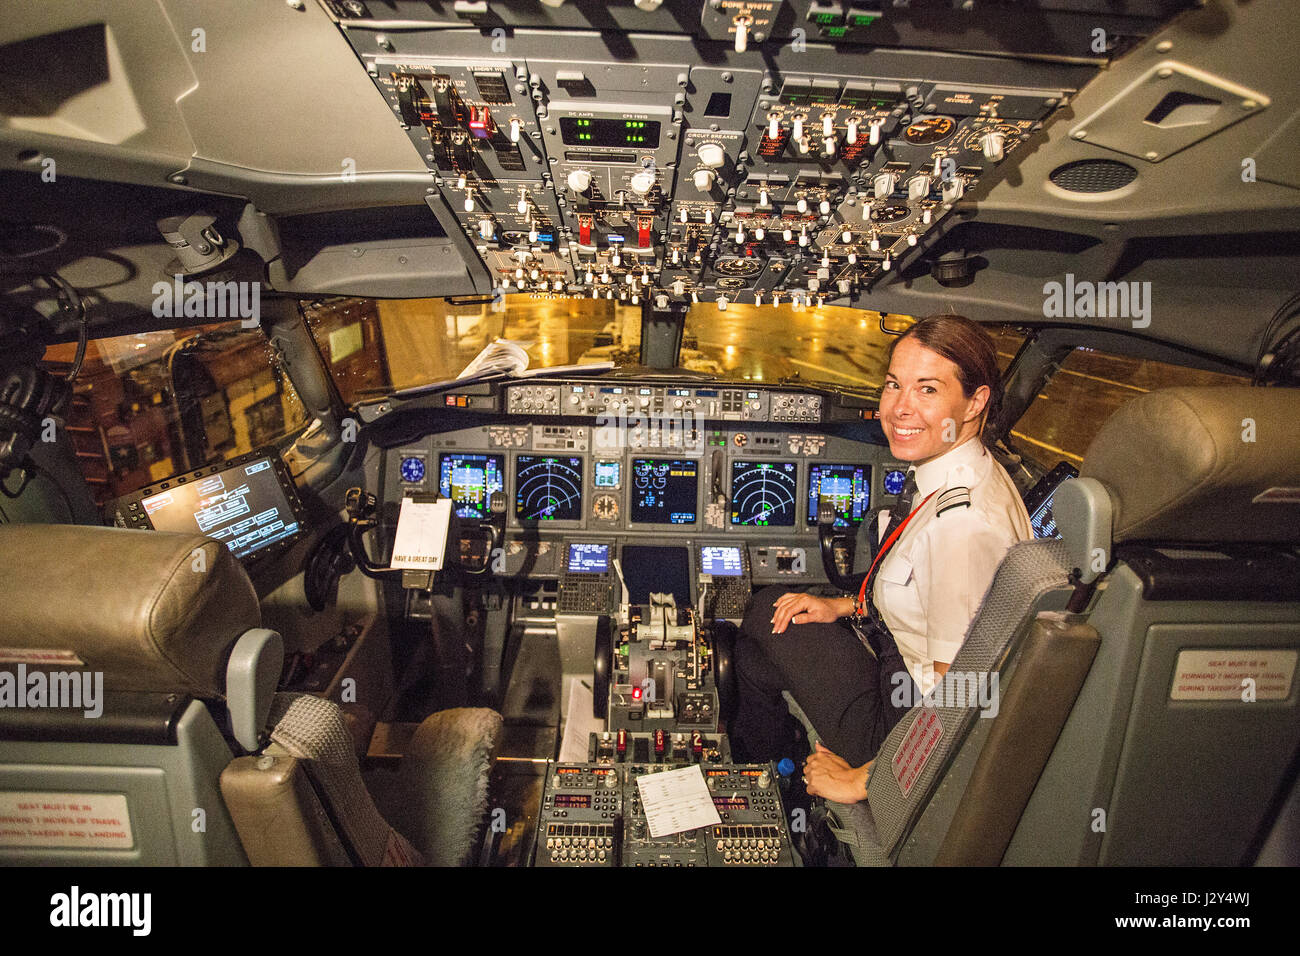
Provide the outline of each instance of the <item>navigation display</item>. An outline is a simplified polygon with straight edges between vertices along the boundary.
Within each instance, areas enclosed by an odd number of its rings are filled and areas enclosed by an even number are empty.
[[[792,461],[757,461],[733,460],[732,465],[731,502],[731,525],[764,527],[793,526],[795,522],[797,464]]]
[[[698,482],[698,462],[693,460],[675,459],[634,458],[632,462],[632,496],[630,514],[633,523],[665,524],[694,524],[697,520]]]
[[[609,545],[604,543],[570,543],[569,548],[567,569],[569,573],[606,573],[609,569]]]
[[[439,457],[439,489],[441,494],[452,498],[456,514],[461,517],[482,519],[488,517],[490,496],[494,492],[504,490],[504,456],[498,455],[442,453]]]
[[[743,572],[741,552],[739,546],[702,546],[700,550],[700,573],[715,576],[741,576]]]
[[[834,528],[850,528],[860,524],[869,506],[870,470],[863,465],[815,463],[810,466],[808,493],[807,521],[809,526],[816,526],[820,496],[830,497],[836,512]]]
[[[192,533],[196,531],[225,543],[235,557],[241,559],[273,544],[291,538],[299,533],[300,524],[269,458],[262,457],[184,484],[177,483],[167,490],[142,499],[141,504],[155,530]]]
[[[515,476],[516,495],[515,514],[520,521],[578,521],[582,515],[583,493],[583,459],[579,457],[561,456],[541,456],[520,454],[516,457]]]

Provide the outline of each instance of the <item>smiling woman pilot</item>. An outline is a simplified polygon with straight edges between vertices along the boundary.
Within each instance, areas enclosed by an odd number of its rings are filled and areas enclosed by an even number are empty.
[[[949,667],[1003,556],[1014,543],[1031,538],[1030,521],[1012,480],[984,446],[985,425],[1000,409],[1002,390],[993,340],[979,325],[962,316],[942,315],[921,319],[890,345],[888,368],[879,407],[880,421],[894,458],[911,463],[899,502],[871,528],[865,520],[858,533],[858,553],[875,555],[870,572],[861,576],[858,591],[842,597],[824,597],[769,588],[755,595],[735,651],[740,700],[732,734],[738,759],[764,762],[790,753],[789,717],[780,692],[788,689],[824,741],[804,764],[807,792],[849,804],[865,798],[870,762],[919,689],[928,693]]]

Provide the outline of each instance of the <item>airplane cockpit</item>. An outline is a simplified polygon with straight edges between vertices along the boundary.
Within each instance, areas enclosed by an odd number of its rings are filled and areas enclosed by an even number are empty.
[[[0,861],[9,866],[411,866],[754,869],[893,866],[1293,866],[1300,863],[1300,227],[1300,101],[1289,62],[1300,11],[1284,0],[262,0],[258,3],[122,0],[110,4],[8,3],[0,32],[0,781]],[[955,314],[984,329],[1000,388],[976,434],[1027,522],[982,580],[951,656],[900,703],[851,803],[808,786],[814,759],[839,732],[796,690],[781,697],[789,748],[762,755],[736,733],[755,607],[770,593],[870,605],[869,583],[925,582],[922,559],[884,560],[910,519],[919,459],[892,415],[908,331]],[[833,682],[835,665],[813,653],[802,665]],[[943,510],[973,505],[920,484]]]

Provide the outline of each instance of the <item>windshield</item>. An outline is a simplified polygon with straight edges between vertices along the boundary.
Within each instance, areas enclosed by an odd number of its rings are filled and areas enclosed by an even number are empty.
[[[713,304],[697,304],[687,313],[681,365],[732,379],[771,382],[793,378],[877,391],[882,387],[888,346],[894,337],[881,330],[881,313],[844,307],[795,308],[789,305],[773,306],[731,305],[723,312]],[[892,317],[906,324],[912,319]]]
[[[349,403],[397,390],[454,379],[485,346],[499,338],[521,342],[528,355],[530,369],[612,361],[618,366],[636,364],[640,349],[641,309],[609,300],[549,299],[512,294],[499,300],[461,304],[441,299],[386,300],[339,298],[304,303],[303,310],[311,331],[343,399]]]
[[[344,400],[350,403],[397,390],[454,379],[485,346],[500,337],[522,343],[532,369],[609,362],[618,367],[637,366],[640,356],[641,309],[609,300],[553,299],[511,294],[499,300],[461,304],[441,299],[389,300],[334,298],[303,303],[308,324]],[[795,378],[869,390],[881,388],[886,350],[892,338],[880,329],[881,313],[840,307],[803,308],[732,305],[724,312],[712,304],[697,304],[687,314],[678,368],[723,379],[772,382]]]

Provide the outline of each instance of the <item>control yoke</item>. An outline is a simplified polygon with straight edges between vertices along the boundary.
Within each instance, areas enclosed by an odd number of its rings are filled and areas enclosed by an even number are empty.
[[[821,494],[818,499],[817,524],[821,557],[826,576],[833,586],[845,591],[852,591],[854,586],[850,578],[840,573],[835,560],[835,542],[844,536],[836,534],[835,524],[837,511],[831,497]]]

